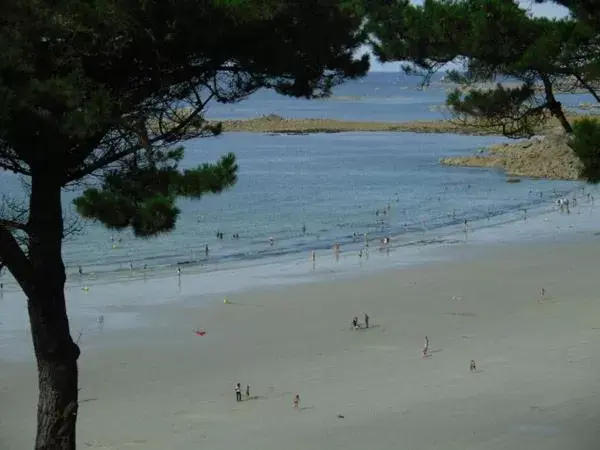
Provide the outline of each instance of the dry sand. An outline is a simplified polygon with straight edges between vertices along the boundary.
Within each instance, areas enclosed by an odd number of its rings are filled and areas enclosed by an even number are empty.
[[[131,331],[113,332],[101,338],[105,349],[84,349],[81,364],[80,449],[243,449],[247,450],[370,449],[587,449],[596,448],[600,433],[598,422],[600,407],[600,308],[597,269],[600,241],[591,235],[582,242],[522,245],[511,247],[460,247],[448,251],[465,252],[473,258],[451,263],[445,262],[355,278],[230,295],[228,306],[216,297],[208,308],[193,305],[197,299],[139,310],[155,325]],[[7,450],[31,448],[35,409],[35,372],[33,363],[0,363],[0,448]],[[235,403],[233,388],[234,382],[249,383],[256,399]],[[370,330],[351,331],[350,319],[367,311],[374,325]],[[420,353],[425,335],[431,337],[431,357],[422,360]],[[292,395],[297,392],[301,395],[301,410],[292,409]],[[468,372],[471,358],[478,362],[478,373]],[[192,332],[197,326],[208,332],[201,338]],[[539,288],[544,287],[548,297],[540,302]]]

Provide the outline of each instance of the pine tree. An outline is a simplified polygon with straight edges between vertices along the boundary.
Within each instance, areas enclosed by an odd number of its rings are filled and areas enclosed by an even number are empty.
[[[368,58],[354,59],[363,38],[361,32],[362,18],[348,2],[329,0],[244,0],[154,0],[94,1],[4,0],[0,5],[3,21],[0,36],[0,169],[22,175],[30,186],[28,204],[20,211],[7,212],[0,222],[0,258],[25,292],[39,374],[38,424],[35,445],[36,450],[73,450],[76,446],[76,429],[79,349],[70,334],[64,290],[66,276],[61,251],[65,231],[61,190],[84,181],[92,184],[75,203],[77,210],[85,217],[116,229],[131,228],[137,236],[148,237],[173,230],[179,212],[175,205],[177,197],[196,198],[228,188],[236,182],[237,166],[234,154],[224,155],[219,161],[183,171],[177,167],[183,156],[182,142],[191,138],[213,135],[221,130],[202,119],[207,101],[236,102],[265,87],[284,95],[309,98],[328,95],[332,87],[348,78],[362,76],[368,68]]]
[[[392,2],[367,2],[368,24],[374,50],[381,61],[408,61],[407,69],[421,73],[427,82],[434,73],[451,62],[463,64],[463,70],[450,73],[450,79],[461,85],[448,96],[447,103],[455,118],[467,125],[498,129],[508,137],[528,137],[551,116],[555,117],[566,132],[571,133],[573,128],[556,96],[557,91],[588,90],[598,101],[597,84],[600,73],[598,55],[598,35],[592,26],[572,18],[558,20],[532,17],[515,1],[497,0],[426,0],[422,6],[416,6],[405,0]],[[478,82],[495,83],[507,78],[518,81],[516,85],[497,84],[494,89],[477,88]]]

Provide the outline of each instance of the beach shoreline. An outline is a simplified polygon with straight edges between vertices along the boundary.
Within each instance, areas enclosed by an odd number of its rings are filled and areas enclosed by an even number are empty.
[[[493,450],[526,444],[529,449],[563,448],[567,444],[578,448],[597,439],[595,394],[600,388],[596,375],[600,353],[598,346],[595,262],[600,246],[599,239],[589,232],[565,240],[499,246],[484,244],[452,248],[460,258],[345,278],[322,279],[318,282],[242,291],[228,295],[229,303],[224,305],[220,295],[199,296],[189,292],[185,299],[128,308],[144,317],[148,325],[129,329],[95,331],[82,337],[79,445],[99,449],[185,449],[201,443],[205,449],[223,449],[241,446],[253,450],[388,447],[401,438],[408,448],[436,448],[442,440],[445,448],[484,448]],[[0,442],[6,450],[26,448],[32,442],[35,416],[35,368],[33,360],[18,362],[3,361],[0,376]],[[234,402],[233,383],[250,384],[255,400]],[[371,315],[371,329],[355,331],[349,325],[354,314],[362,320],[363,311]],[[432,340],[430,357],[421,360],[420,352],[425,334]],[[301,410],[292,409],[292,395],[300,393]],[[469,374],[468,362],[475,358],[479,371]],[[195,328],[206,332],[205,336],[194,335]]]
[[[561,214],[550,201],[528,211],[526,216],[518,210],[512,214],[469,222],[467,235],[462,222],[435,233],[414,233],[410,235],[392,235],[389,245],[382,245],[378,237],[369,237],[369,252],[365,252],[363,237],[342,245],[340,255],[336,258],[332,242],[326,248],[317,251],[314,265],[309,251],[252,262],[245,261],[213,267],[209,272],[204,265],[181,266],[181,276],[176,275],[175,267],[152,270],[121,271],[117,274],[71,274],[65,288],[68,300],[73,336],[97,330],[98,319],[102,316],[107,330],[116,331],[148,326],[137,310],[146,306],[177,304],[190,298],[195,302],[200,298],[202,305],[207,305],[227,295],[337,279],[342,280],[388,270],[401,270],[413,266],[426,266],[432,262],[459,260],[477,247],[519,246],[524,244],[566,241],[581,236],[590,236],[597,231],[596,225],[600,219],[600,211],[578,189],[568,196],[578,194],[580,203],[572,209],[572,214]],[[0,354],[11,360],[28,359],[31,353],[29,342],[22,337],[27,335],[29,326],[25,308],[25,298],[16,285],[4,277],[5,284],[0,300],[0,314],[3,323],[0,329]]]
[[[495,168],[503,170],[510,176],[558,180],[580,180],[581,163],[568,144],[568,140],[558,122],[552,118],[538,128],[536,137],[529,139],[487,147],[475,154],[444,158],[440,161],[441,165],[459,167]],[[402,132],[467,135],[472,136],[494,136],[503,134],[499,128],[479,127],[474,123],[462,123],[450,120],[391,122],[348,121],[344,120],[311,118],[307,119],[287,118],[273,114],[250,119],[220,121],[225,132],[242,132],[288,134],[331,133],[354,132]],[[583,117],[598,117],[597,115],[569,114],[568,119],[571,123]]]

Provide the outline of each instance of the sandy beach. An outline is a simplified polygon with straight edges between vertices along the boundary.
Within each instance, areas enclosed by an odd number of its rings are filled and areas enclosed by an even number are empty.
[[[600,435],[597,424],[600,342],[597,264],[600,240],[591,233],[571,241],[520,245],[452,247],[459,259],[344,279],[242,292],[227,296],[231,304],[224,304],[222,295],[201,299],[191,294],[163,305],[129,307],[146,318],[149,325],[132,330],[90,332],[82,340],[79,447],[97,449],[335,449],[391,448],[416,449],[588,449],[595,445]],[[33,362],[0,362],[0,447],[6,450],[30,448],[33,440],[37,378]],[[235,382],[251,385],[251,399],[236,403],[233,386]],[[362,320],[363,311],[372,316],[370,329],[352,330],[349,323],[355,314]],[[423,360],[420,354],[426,334],[431,339],[431,355]],[[300,393],[300,409],[292,408],[293,394]],[[468,371],[471,358],[477,361],[477,373]],[[207,332],[203,337],[193,333],[197,327]],[[546,289],[546,298],[540,298],[540,287]]]

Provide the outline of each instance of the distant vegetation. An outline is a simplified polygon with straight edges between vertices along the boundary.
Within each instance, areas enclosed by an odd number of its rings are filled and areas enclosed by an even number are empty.
[[[405,71],[422,75],[426,85],[432,75],[451,62],[462,65],[461,69],[450,73],[446,78],[460,85],[448,95],[447,103],[456,121],[466,125],[499,129],[508,137],[530,137],[552,116],[567,134],[572,136],[571,146],[584,164],[582,175],[590,182],[600,182],[600,127],[600,123],[591,119],[576,125],[566,114],[563,106],[556,98],[556,92],[586,92],[600,104],[600,3],[580,0],[563,0],[555,1],[570,9],[572,16],[562,19],[534,18],[515,1],[497,0],[425,0],[423,5],[416,6],[408,1],[381,2],[377,1],[366,1],[367,27],[371,35],[371,45],[380,61],[405,61]],[[507,77],[517,80],[518,84],[510,86],[497,84],[492,88],[481,89],[476,86],[480,83],[494,83]]]

